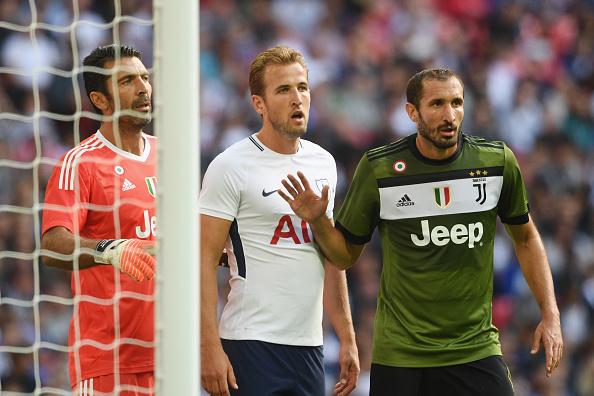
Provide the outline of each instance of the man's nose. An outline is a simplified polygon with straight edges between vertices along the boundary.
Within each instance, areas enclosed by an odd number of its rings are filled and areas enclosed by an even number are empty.
[[[148,80],[143,79],[142,77],[138,77],[136,80],[136,86],[137,92],[138,94],[147,93],[149,92],[151,86]]]
[[[302,104],[302,102],[301,97],[297,88],[290,90],[291,100],[291,105],[298,106]]]
[[[446,121],[452,123],[455,121],[456,121],[456,109],[450,104],[449,104],[445,106],[444,117],[444,121]]]

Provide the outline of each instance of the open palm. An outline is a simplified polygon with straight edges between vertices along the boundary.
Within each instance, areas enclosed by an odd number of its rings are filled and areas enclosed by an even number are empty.
[[[328,195],[329,188],[327,185],[323,188],[321,196],[316,195],[302,172],[298,171],[297,175],[299,179],[292,175],[288,175],[287,179],[283,179],[282,183],[288,194],[279,189],[278,193],[290,206],[294,213],[302,219],[308,222],[312,222],[324,215],[328,205]]]

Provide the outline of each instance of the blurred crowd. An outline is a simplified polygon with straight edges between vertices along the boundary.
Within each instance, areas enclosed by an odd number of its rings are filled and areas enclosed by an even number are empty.
[[[202,0],[200,4],[201,152],[202,170],[222,149],[258,130],[261,122],[251,107],[247,77],[250,62],[259,51],[280,43],[302,51],[308,63],[313,98],[307,138],[322,145],[336,157],[339,173],[338,208],[363,151],[415,132],[404,110],[404,90],[409,77],[422,68],[433,66],[448,67],[460,74],[465,84],[465,133],[505,141],[517,154],[528,188],[532,216],[542,234],[553,273],[565,339],[564,360],[551,379],[544,376],[544,355],[529,355],[532,333],[539,319],[539,310],[522,275],[509,240],[501,226],[496,240],[493,320],[501,332],[503,350],[518,396],[594,396],[594,109],[594,0]],[[119,8],[111,1],[79,0],[75,11],[70,0],[0,1],[0,21],[28,27],[34,14],[37,22],[62,27],[55,31],[37,27],[34,35],[0,27],[0,347],[19,346],[24,353],[0,352],[0,391],[30,392],[41,386],[67,389],[65,353],[53,345],[65,345],[71,306],[36,296],[70,297],[69,275],[39,264],[39,207],[52,162],[71,146],[95,131],[97,123],[76,112],[92,111],[78,78],[47,72],[48,68],[71,71],[94,46],[114,41],[114,36],[142,50],[146,65],[152,65],[152,27],[143,22],[152,19],[151,0],[124,0]],[[358,262],[347,272],[362,369],[357,395],[367,395],[372,328],[381,263],[379,244],[375,237]],[[338,342],[327,325],[325,351],[329,387],[336,381]],[[225,297],[228,273],[220,271],[221,301]],[[75,43],[68,28],[75,17],[81,22],[73,26]],[[7,112],[21,117],[6,117]]]

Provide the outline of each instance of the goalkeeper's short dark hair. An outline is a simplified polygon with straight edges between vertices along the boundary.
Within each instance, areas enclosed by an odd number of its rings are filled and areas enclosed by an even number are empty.
[[[128,45],[121,45],[111,44],[111,45],[96,47],[83,61],[83,66],[88,67],[94,67],[103,68],[108,61],[115,61],[117,56],[118,58],[131,57],[136,57],[141,59],[141,52]],[[83,78],[87,94],[90,100],[91,92],[96,91],[100,92],[108,97],[110,96],[107,89],[107,80],[111,75],[111,71],[107,70],[103,73],[94,71],[83,70]],[[100,113],[102,112],[93,104],[96,110]]]

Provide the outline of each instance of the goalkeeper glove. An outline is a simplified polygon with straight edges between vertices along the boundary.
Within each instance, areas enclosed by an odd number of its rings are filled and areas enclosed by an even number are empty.
[[[137,281],[148,280],[154,278],[156,261],[154,256],[156,253],[156,245],[155,241],[151,241],[136,239],[119,239],[115,240],[101,240],[96,247],[97,254],[95,255],[94,262],[101,264],[110,264]]]

